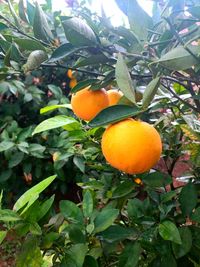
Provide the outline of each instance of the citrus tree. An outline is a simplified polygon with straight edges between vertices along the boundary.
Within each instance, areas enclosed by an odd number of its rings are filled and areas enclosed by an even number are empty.
[[[199,203],[200,147],[200,124],[199,120],[200,104],[199,78],[200,54],[199,38],[200,28],[200,1],[154,1],[152,18],[145,12],[136,0],[116,1],[127,21],[124,26],[114,27],[103,10],[101,16],[90,11],[89,1],[67,1],[68,15],[52,11],[51,0],[42,6],[21,0],[17,3],[8,0],[0,6],[0,45],[1,51],[0,88],[1,110],[0,155],[2,163],[0,180],[2,191],[1,198],[2,206],[0,211],[2,226],[0,233],[0,241],[5,242],[7,233],[15,233],[20,241],[19,251],[16,258],[16,266],[65,266],[70,267],[95,266],[115,266],[119,267],[148,266],[192,266],[196,267],[200,265],[200,207]],[[7,207],[15,202],[12,210]]]

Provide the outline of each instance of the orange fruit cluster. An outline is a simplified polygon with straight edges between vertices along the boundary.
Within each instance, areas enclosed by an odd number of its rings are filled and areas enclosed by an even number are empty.
[[[77,85],[77,81],[73,74],[73,73],[71,69],[68,69],[67,73],[67,77],[70,79],[69,86],[71,89]]]
[[[126,119],[108,126],[103,135],[101,145],[103,154],[108,163],[115,168],[129,174],[139,174],[150,170],[158,161],[161,155],[162,149],[162,144],[160,136],[156,129],[151,125],[145,122],[135,120],[131,118]],[[107,91],[104,89],[93,91],[88,87],[72,95],[71,102],[72,108],[77,117],[87,121],[92,119],[102,110],[109,106],[117,104],[123,95],[122,93],[116,90],[111,90]]]

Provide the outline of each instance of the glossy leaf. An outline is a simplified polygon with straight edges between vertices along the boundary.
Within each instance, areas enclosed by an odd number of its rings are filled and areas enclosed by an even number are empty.
[[[24,0],[19,0],[18,9],[19,16],[24,22],[28,23],[29,22],[28,19],[27,15],[25,11]]]
[[[23,38],[15,38],[14,40],[18,45],[21,49],[30,51],[41,50],[45,51],[46,50],[44,46],[38,41],[32,40],[33,39]]]
[[[144,92],[142,100],[142,104],[144,109],[148,107],[151,102],[156,94],[159,87],[160,82],[160,78],[158,77],[154,79],[147,85],[147,86]]]
[[[116,66],[116,71],[115,76],[116,74],[116,80],[118,85],[120,89],[127,98],[133,103],[137,102],[136,101],[135,98],[135,90],[132,83],[131,77],[129,73],[129,71],[121,54],[119,54]]]
[[[111,106],[103,110],[93,119],[89,122],[89,126],[93,127],[97,127],[106,125],[117,122],[130,117],[135,116],[141,113],[141,110],[137,107],[133,107],[125,105],[113,105],[115,106]]]
[[[110,226],[109,228],[102,232],[98,234],[98,237],[104,241],[111,243],[114,242],[118,242],[128,238],[133,239],[138,237],[138,232],[134,229],[129,227],[129,228],[124,227],[119,225],[112,225],[114,226]]]
[[[149,173],[149,174],[144,176],[142,179],[144,183],[151,187],[162,187],[166,185],[171,183],[172,181],[172,177],[170,175],[156,171],[156,172]]]
[[[83,173],[85,172],[85,162],[83,158],[83,157],[78,156],[74,156],[73,161],[73,163],[77,166],[79,170]]]
[[[56,109],[62,108],[66,108],[71,110],[72,109],[71,104],[58,104],[60,105],[55,105],[47,106],[43,108],[40,109],[40,114],[42,114],[46,113],[50,111],[52,111]]]
[[[182,46],[179,46],[175,48],[170,50],[169,52],[165,54],[157,61],[154,63],[159,63],[163,66],[169,69],[174,71],[177,70],[185,70],[190,68],[198,63],[198,60],[192,55]],[[197,57],[200,52],[200,50],[199,46],[189,46],[189,48]]]
[[[197,196],[197,192],[194,184],[190,183],[187,184],[187,185],[183,187],[179,196],[180,206],[181,204],[181,209],[183,213],[183,215],[188,216],[190,216],[192,212],[192,211],[196,206],[198,198]]]
[[[82,20],[78,18],[74,17],[66,20],[62,22],[66,37],[69,42],[76,47],[85,46],[90,46],[97,43],[97,40],[95,35],[92,29]]]
[[[80,67],[96,65],[99,66],[100,64],[104,64],[110,61],[112,61],[112,59],[110,59],[107,57],[102,53],[102,54],[93,55],[87,58],[82,58],[84,59],[79,60],[75,63],[75,67],[79,68]]]
[[[94,222],[95,226],[94,232],[96,233],[101,232],[105,230],[110,226],[113,224],[119,213],[119,210],[115,209],[107,208],[105,208],[97,214],[97,217],[96,217]]]
[[[82,212],[78,206],[74,203],[70,201],[66,200],[62,200],[61,202],[60,200],[60,210],[62,215],[68,220],[74,223],[82,225],[83,223],[83,216]]]
[[[165,221],[159,224],[159,226],[158,231],[159,229],[159,233],[164,240],[169,240],[177,244],[181,245],[182,243],[180,234],[177,227],[176,226],[173,222],[169,221]]]
[[[53,117],[46,120],[39,124],[35,129],[32,135],[45,131],[61,127],[66,125],[75,124],[73,123],[78,123],[74,118],[65,116],[63,115],[59,115],[54,117]]]
[[[2,141],[0,144],[0,152],[6,151],[7,150],[11,148],[15,145],[13,142],[9,141]]]
[[[137,241],[136,243],[130,244],[127,245],[124,249],[124,250],[120,256],[119,261],[118,267],[134,267],[138,266],[138,263],[141,251],[141,247],[139,243]]]
[[[91,192],[89,191],[91,190],[86,190],[85,192],[84,190],[83,198],[82,207],[84,216],[87,218],[91,216],[93,211],[93,197]]]
[[[7,209],[1,210],[0,208],[0,221],[7,222],[12,222],[22,220],[22,218],[14,211]]]
[[[75,51],[79,50],[70,43],[65,43],[63,44],[54,50],[52,54],[50,60],[49,58],[49,62],[55,62],[65,58],[68,56],[69,56],[75,52]]]
[[[152,19],[144,10],[139,4],[137,0],[128,0],[127,7],[127,13],[131,29],[140,39],[141,40],[146,40],[147,38],[148,33],[148,29],[151,29],[153,25],[153,21]]]
[[[75,93],[89,86],[93,87],[92,86],[92,85],[100,81],[97,79],[88,79],[86,80],[85,80],[78,82],[79,83],[70,90],[72,91],[70,92]],[[92,88],[91,89],[92,91]]]
[[[63,266],[78,267],[82,267],[84,262],[87,251],[88,250],[87,245],[83,244],[75,244],[77,245],[73,245],[68,251],[66,259],[66,265]]]
[[[69,230],[69,237],[72,242],[77,244],[81,243],[85,243],[86,241],[85,237],[83,233],[78,226],[74,225],[70,225]]]
[[[172,243],[172,247],[174,254],[177,259],[184,256],[185,255],[189,252],[192,246],[192,235],[190,230],[189,227],[182,227],[178,229],[181,237],[182,243],[181,245],[175,244],[177,243]]]
[[[40,40],[47,42],[51,41],[49,40],[54,38],[53,37],[51,30],[47,21],[47,20],[46,16],[39,3],[37,1],[36,4],[36,8],[34,18],[33,26],[34,36]]]
[[[118,186],[117,187],[113,192],[112,197],[114,199],[116,198],[120,198],[125,196],[129,194],[133,191],[134,187],[133,182],[129,181],[125,181],[123,182]]]
[[[56,177],[56,175],[55,175],[47,178],[36,185],[34,186],[23,194],[17,201],[14,206],[13,209],[17,211],[24,207],[24,206],[30,202],[33,197],[38,195],[48,187],[53,181]]]

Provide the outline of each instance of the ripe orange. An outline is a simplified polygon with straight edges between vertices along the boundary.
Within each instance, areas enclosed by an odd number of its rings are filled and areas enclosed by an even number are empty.
[[[69,85],[69,86],[71,89],[77,85],[77,81],[76,78],[74,78],[70,80]]]
[[[105,131],[103,135],[101,145],[103,154],[107,161],[114,167],[129,174],[139,174],[145,172],[149,170],[156,164],[160,157],[162,150],[162,146],[161,139],[158,133],[154,127],[147,123],[141,121],[137,121],[129,118],[109,126]]]
[[[113,89],[108,91],[107,91],[109,99],[109,106],[116,105],[118,103],[120,99],[123,95],[123,93],[117,90]]]
[[[80,118],[84,120],[88,121],[92,119],[103,109],[109,106],[109,102],[108,95],[105,89],[102,89],[95,91],[90,90],[90,87],[86,87],[85,89],[81,90],[76,93],[72,95],[71,102],[73,112]]]

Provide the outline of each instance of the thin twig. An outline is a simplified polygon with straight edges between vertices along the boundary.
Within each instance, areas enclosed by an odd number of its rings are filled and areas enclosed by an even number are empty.
[[[161,85],[167,89],[173,96],[181,102],[186,105],[190,108],[196,112],[199,112],[199,110],[195,107],[178,96],[170,87],[170,86],[165,85],[162,81],[161,84]]]
[[[13,29],[15,31],[19,33],[24,36],[28,37],[28,38],[36,41],[39,42],[45,46],[52,47],[52,46],[45,42],[34,37],[27,34],[22,31],[11,22],[5,17],[1,14],[0,15],[0,19],[2,19],[8,23]]]
[[[171,30],[178,40],[183,46],[187,52],[193,56],[199,63],[200,61],[200,59],[187,47],[182,39],[179,35],[178,33],[171,22],[169,18],[164,17],[164,18],[167,22],[169,25]]]

